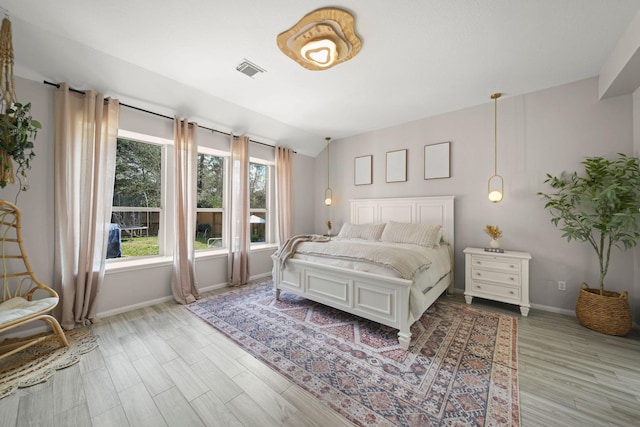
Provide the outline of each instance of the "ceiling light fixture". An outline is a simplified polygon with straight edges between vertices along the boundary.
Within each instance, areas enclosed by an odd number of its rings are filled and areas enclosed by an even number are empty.
[[[351,59],[360,51],[361,41],[355,32],[353,15],[343,10],[335,8],[320,8],[306,15],[297,23],[293,27],[277,36],[277,44],[281,51],[305,68],[312,70],[324,70]]]
[[[329,176],[330,178],[330,152],[329,150],[331,137],[326,137],[327,145],[327,187],[325,191],[325,205],[330,206],[331,206],[332,202],[332,191],[330,187]]]
[[[491,97],[494,101],[494,175],[489,178],[488,185],[488,198],[493,204],[502,201],[504,193],[504,180],[502,176],[497,174],[497,100],[501,97],[502,93],[496,93],[491,95]]]

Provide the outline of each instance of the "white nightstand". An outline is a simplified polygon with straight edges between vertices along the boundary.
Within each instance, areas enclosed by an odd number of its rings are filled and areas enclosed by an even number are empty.
[[[529,261],[532,257],[528,252],[507,251],[500,253],[487,252],[480,248],[467,248],[463,251],[465,255],[465,299],[467,304],[471,304],[473,297],[479,297],[519,305],[522,316],[527,316],[530,308],[529,299]]]

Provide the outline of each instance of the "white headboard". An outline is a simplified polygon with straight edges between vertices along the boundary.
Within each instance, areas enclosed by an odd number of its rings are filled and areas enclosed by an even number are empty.
[[[354,199],[350,201],[350,222],[356,224],[376,224],[391,221],[410,223],[421,223],[440,224],[443,228],[443,239],[453,247],[454,241],[454,196],[430,196],[428,197],[390,198],[366,199]]]

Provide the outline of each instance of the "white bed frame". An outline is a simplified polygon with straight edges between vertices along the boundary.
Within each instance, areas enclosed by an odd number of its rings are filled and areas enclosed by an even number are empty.
[[[409,347],[411,336],[410,327],[417,319],[413,317],[409,309],[409,290],[413,282],[405,279],[388,277],[291,258],[286,261],[284,269],[280,270],[278,259],[273,256],[273,277],[275,296],[279,300],[281,290],[286,291],[358,316],[398,329],[398,338],[400,346],[405,349]],[[389,198],[379,199],[356,199],[350,201],[350,222],[356,224],[384,223],[391,221],[410,223],[434,223],[443,225],[443,239],[449,244],[451,260],[451,273],[426,293],[427,303],[422,310],[422,314],[448,287],[453,292],[454,230],[454,196],[436,197]]]

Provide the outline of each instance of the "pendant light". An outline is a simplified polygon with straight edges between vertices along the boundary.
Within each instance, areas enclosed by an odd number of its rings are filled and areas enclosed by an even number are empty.
[[[503,200],[504,190],[504,180],[502,176],[497,174],[497,100],[501,97],[502,93],[496,93],[491,95],[491,97],[494,101],[494,175],[489,178],[488,185],[488,197],[491,203],[498,203]]]
[[[330,170],[330,150],[329,152],[331,138],[330,137],[326,137],[327,145],[327,187],[325,191],[325,205],[330,206],[331,206],[332,202],[332,191],[329,184]]]

